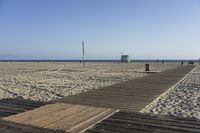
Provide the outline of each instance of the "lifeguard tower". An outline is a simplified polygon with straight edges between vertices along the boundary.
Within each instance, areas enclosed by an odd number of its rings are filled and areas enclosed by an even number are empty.
[[[121,55],[121,62],[124,63],[130,63],[130,59],[129,55]]]

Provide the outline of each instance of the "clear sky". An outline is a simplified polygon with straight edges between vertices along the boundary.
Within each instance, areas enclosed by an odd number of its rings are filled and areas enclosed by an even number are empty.
[[[200,0],[0,0],[0,59],[81,59],[81,41],[84,40],[86,44],[86,59],[120,59],[120,53],[130,54],[132,59],[196,59],[200,58]]]

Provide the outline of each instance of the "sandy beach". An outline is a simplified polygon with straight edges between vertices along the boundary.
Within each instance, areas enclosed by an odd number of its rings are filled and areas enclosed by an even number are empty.
[[[0,65],[0,98],[19,98],[35,100],[40,101],[48,101],[78,93],[81,93],[93,89],[97,89],[104,86],[108,86],[114,84],[132,79],[138,78],[147,75],[144,71],[144,63],[133,63],[129,64],[113,63],[87,63],[86,69],[82,67],[82,64],[78,63],[48,63],[50,62],[42,63],[38,63],[34,62],[30,63],[26,63],[14,62],[15,63],[7,62],[2,62]],[[180,64],[167,64],[151,63],[151,71],[163,71],[177,66]]]
[[[199,65],[191,71],[183,80],[174,87],[170,89],[163,95],[161,97],[150,104],[145,108],[142,110],[141,111],[141,112],[155,114],[164,115],[168,115],[184,117],[188,117],[200,119],[200,67]]]

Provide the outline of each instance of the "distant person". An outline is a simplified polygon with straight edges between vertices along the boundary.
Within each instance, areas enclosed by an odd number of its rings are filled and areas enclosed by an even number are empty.
[[[188,64],[193,65],[194,63],[194,61],[189,61]]]
[[[182,67],[184,63],[182,60],[181,63]]]
[[[162,63],[163,64],[166,62],[163,60]]]

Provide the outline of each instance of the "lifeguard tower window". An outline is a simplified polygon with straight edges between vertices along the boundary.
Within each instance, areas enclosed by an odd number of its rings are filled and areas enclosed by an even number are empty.
[[[129,55],[121,55],[121,62],[125,63],[129,63],[130,61]]]

